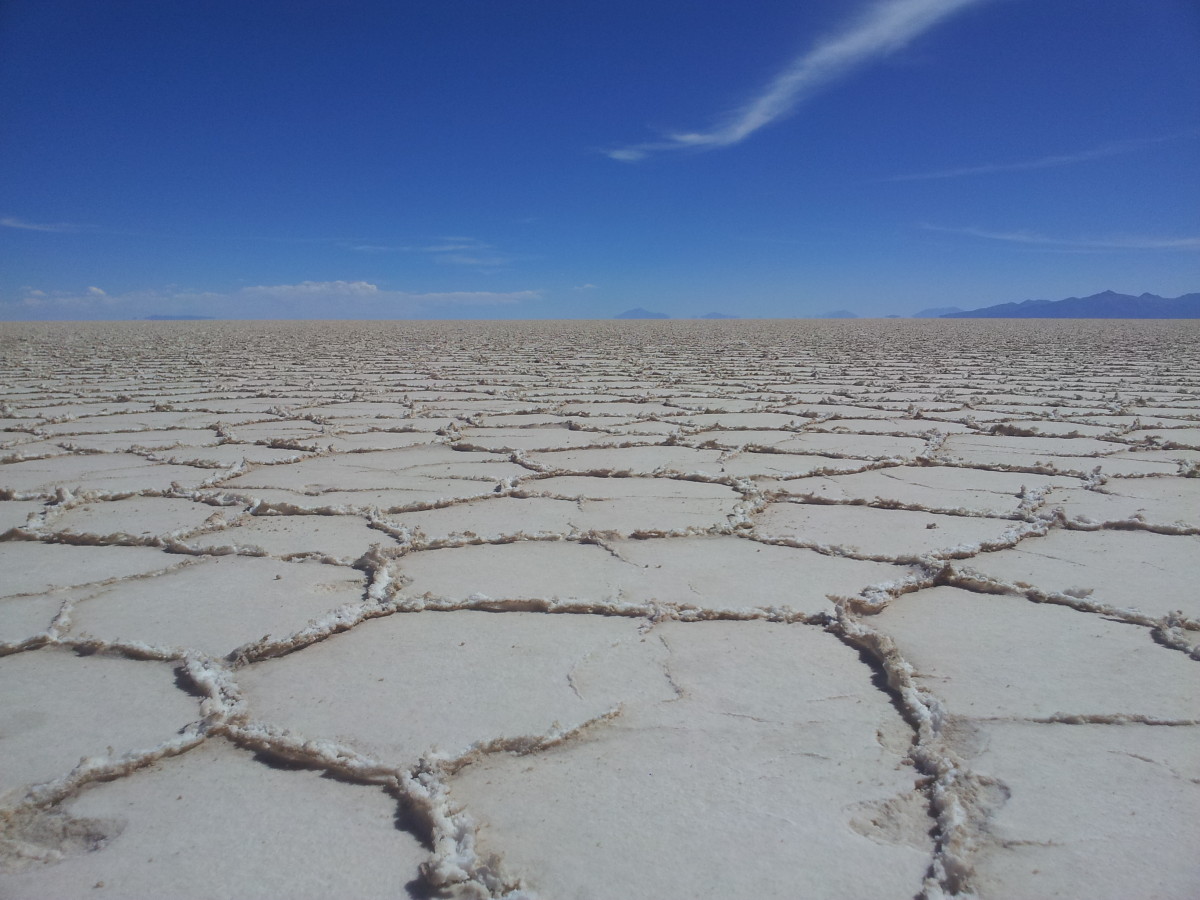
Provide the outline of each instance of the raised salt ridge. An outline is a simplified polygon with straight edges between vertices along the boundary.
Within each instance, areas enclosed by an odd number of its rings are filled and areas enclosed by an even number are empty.
[[[793,898],[1197,897],[1200,781],[1200,326],[1190,322],[893,321],[887,322],[163,323],[5,325],[0,341],[0,896],[119,897]]]

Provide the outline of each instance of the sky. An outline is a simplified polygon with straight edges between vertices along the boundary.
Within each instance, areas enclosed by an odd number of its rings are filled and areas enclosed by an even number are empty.
[[[871,316],[1118,291],[1172,296],[1200,290],[1200,0],[759,0],[755,3],[525,0],[211,0],[0,0],[0,319],[128,319],[156,315],[202,315],[223,318],[607,318],[636,306],[684,318],[713,312],[756,318],[803,317],[840,309]]]

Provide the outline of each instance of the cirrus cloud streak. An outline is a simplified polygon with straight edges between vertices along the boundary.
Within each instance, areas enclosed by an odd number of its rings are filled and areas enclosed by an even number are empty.
[[[1200,236],[1174,237],[1134,235],[1121,235],[1099,238],[1066,238],[1050,236],[1030,231],[996,231],[971,227],[961,228],[950,228],[926,224],[921,227],[925,230],[978,238],[989,240],[1063,250],[1200,250]]]
[[[338,280],[248,286],[229,292],[170,290],[147,290],[113,294],[92,286],[81,292],[49,292],[30,288],[14,299],[0,300],[0,319],[138,319],[150,316],[198,316],[221,319],[410,319],[455,317],[479,308],[510,305],[541,298],[540,290],[503,292],[473,291],[417,292],[384,289],[371,282]]]
[[[793,60],[756,95],[710,130],[668,134],[665,140],[631,145],[605,151],[610,158],[628,162],[640,160],[655,152],[686,149],[712,149],[737,144],[759,130],[791,112],[799,103],[818,90],[870,62],[900,49],[951,15],[987,0],[878,0],[841,31],[828,35]]]

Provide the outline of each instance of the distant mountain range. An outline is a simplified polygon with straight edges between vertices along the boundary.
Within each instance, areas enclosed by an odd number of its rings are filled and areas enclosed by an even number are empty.
[[[200,315],[182,314],[178,315],[157,314],[144,317],[148,321],[181,321],[204,320],[212,320],[214,317]]]
[[[1007,303],[974,310],[952,312],[939,315],[944,318],[1060,318],[1183,319],[1200,318],[1200,293],[1192,293],[1173,298],[1165,298],[1148,293],[1138,296],[1119,294],[1111,290],[1087,297],[1072,297],[1060,301],[1028,300],[1018,303]]]
[[[1073,297],[1058,301],[1042,300],[1028,300],[966,310],[954,306],[930,308],[912,314],[911,318],[1077,318],[1100,319],[1200,319],[1200,293],[1190,293],[1171,299],[1148,293],[1137,296],[1105,291],[1088,297]],[[614,319],[670,319],[667,314],[638,307],[619,313]],[[817,319],[858,319],[856,314],[843,308],[811,316]],[[706,319],[738,319],[735,315],[717,312],[692,317]]]

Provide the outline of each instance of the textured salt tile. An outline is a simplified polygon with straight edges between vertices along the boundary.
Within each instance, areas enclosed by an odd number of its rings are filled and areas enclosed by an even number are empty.
[[[655,636],[643,637],[634,618],[458,611],[402,614],[371,620],[347,632],[288,656],[257,663],[239,672],[239,680],[255,719],[296,730],[310,737],[334,738],[395,765],[409,765],[434,746],[454,756],[479,741],[544,733],[557,722],[568,728],[638,697],[657,703],[675,696],[662,666],[663,648]],[[451,704],[434,698],[454,698]]]
[[[242,424],[235,427],[233,431],[239,441],[251,442],[260,441],[292,441],[309,444],[319,441],[324,436],[325,430],[323,426],[307,421],[280,420],[274,421]]]
[[[458,501],[491,496],[496,492],[497,485],[491,482],[460,479],[409,478],[406,486],[385,490],[359,490],[351,491],[329,490],[304,493],[278,488],[237,487],[221,488],[230,496],[243,499],[250,504],[258,502],[286,512],[315,513],[365,513],[370,510],[393,511],[416,506],[425,507]]]
[[[45,504],[40,501],[30,501],[0,500],[0,536],[15,528],[23,527],[30,516],[45,509]]]
[[[1025,421],[1026,426],[1031,422],[1041,421],[1036,416],[1051,414],[1051,409],[1043,405],[1027,404],[1021,404],[997,393],[993,393],[983,401],[976,404],[977,408],[971,411],[976,413],[980,409],[1004,413],[1003,420],[1006,422]],[[1022,416],[1028,417],[1022,420]]]
[[[715,499],[698,497],[646,496],[632,496],[601,500],[581,499],[577,501],[577,511],[570,516],[568,523],[572,531],[610,533],[620,535],[649,535],[686,530],[705,530],[730,527],[735,505],[734,499]]]
[[[857,555],[896,558],[908,558],[926,555],[964,555],[976,552],[981,544],[1007,543],[1015,538],[1011,531],[1019,524],[1010,520],[973,516],[944,515],[920,511],[880,509],[857,505],[832,505],[777,502],[753,517],[757,534],[766,539],[792,541],[800,544],[830,547]]]
[[[817,474],[827,474],[862,469],[867,463],[862,459],[840,459],[823,456],[815,456],[789,452],[770,452],[740,451],[727,457],[721,463],[717,474],[738,478],[746,477],[760,479],[789,479]],[[760,488],[767,489],[774,481],[759,481]]]
[[[611,416],[645,418],[676,415],[680,413],[680,409],[654,402],[621,402],[570,402],[562,404],[559,410],[563,415],[588,416]]]
[[[160,571],[189,562],[186,558],[166,554],[156,549],[137,547],[107,547],[44,543],[33,541],[0,541],[0,595],[7,596],[48,591],[54,589],[101,582],[116,578],[127,578]]]
[[[545,896],[604,898],[716,896],[739,898],[793,897],[800,877],[807,897],[913,897],[929,863],[931,823],[917,797],[905,806],[907,813],[874,827],[858,810],[913,791],[913,772],[899,764],[906,743],[904,726],[853,651],[817,629],[801,626],[717,622],[688,625],[662,624],[645,638],[648,649],[658,642],[668,651],[662,665],[677,693],[665,702],[652,696],[628,700],[616,720],[594,727],[569,743],[531,757],[491,756],[460,771],[452,782],[452,796],[482,821],[480,840],[484,850],[501,850],[507,868],[525,875],[530,887]],[[786,860],[787,878],[770,860]]]
[[[701,606],[710,609],[787,608],[808,614],[832,610],[829,594],[840,597],[857,596],[868,586],[893,583],[908,574],[908,570],[894,565],[827,556],[805,549],[767,545],[735,537],[701,537],[645,540],[616,540],[609,545],[621,558],[641,568],[636,577],[622,570],[619,574],[624,598],[635,601],[650,599],[666,603]]]
[[[221,525],[236,519],[241,513],[241,508],[215,506],[183,499],[156,497],[131,497],[118,500],[93,502],[72,507],[50,518],[46,526],[52,531],[79,535],[116,536],[125,535],[135,538],[146,538],[190,532],[207,525]]]
[[[97,455],[67,456],[12,463],[0,466],[0,490],[7,489],[18,492],[52,493],[55,487],[116,492],[128,492],[140,490],[167,490],[175,483],[185,488],[196,486],[214,473],[189,467],[149,462],[134,454],[115,453]]]
[[[870,620],[871,626],[893,637],[903,657],[915,667],[917,684],[939,697],[953,714],[977,717],[1047,717],[1057,715],[1143,715],[1161,719],[1200,719],[1200,667],[1182,653],[1164,648],[1152,641],[1148,629],[1056,605],[1035,603],[1013,596],[974,593],[950,587],[936,587],[904,595]]]
[[[1139,418],[1150,416],[1158,416],[1173,420],[1171,424],[1178,425],[1181,420],[1195,419],[1197,411],[1200,406],[1193,398],[1180,398],[1180,402],[1176,405],[1153,406],[1147,405],[1135,405],[1130,407],[1130,411]]]
[[[244,462],[254,464],[278,464],[301,460],[310,455],[306,452],[288,448],[275,448],[255,444],[235,443],[228,443],[217,446],[207,447],[183,447],[159,451],[153,454],[154,460],[170,463],[225,468]]]
[[[551,427],[509,429],[465,429],[463,441],[472,448],[494,452],[554,450],[596,446],[612,446],[626,444],[655,443],[653,436],[644,437],[628,434],[610,434],[603,432]]]
[[[73,417],[123,412],[137,414],[143,414],[150,411],[150,404],[100,401],[87,403],[65,403],[46,405],[29,405],[20,410],[22,415],[39,418],[59,418],[65,416]]]
[[[498,480],[525,474],[526,470],[496,455],[455,451],[442,444],[356,454],[347,459],[327,456],[313,458],[286,466],[262,468],[224,482],[224,486],[231,489],[276,487],[302,491],[384,489],[410,487],[420,490],[424,482],[446,479]]]
[[[584,417],[576,416],[574,417],[561,419],[559,423],[565,423],[570,430],[586,433],[633,434],[676,433],[681,430],[681,426],[670,418],[636,419],[613,416],[592,416]],[[645,442],[635,441],[624,441],[628,444],[639,444]]]
[[[786,413],[766,412],[768,413],[736,413],[690,414],[677,418],[676,421],[692,427],[736,430],[741,429],[750,429],[797,428],[804,424],[805,420],[802,415]]]
[[[201,428],[216,428],[221,425],[225,426],[229,429],[235,429],[257,422],[263,418],[262,412],[244,412],[183,411],[182,411],[171,414],[175,417],[172,424],[176,427]],[[276,399],[273,403],[280,402]]]
[[[300,565],[261,558],[227,556],[211,559],[160,577],[117,584],[76,606],[72,618],[71,636],[84,634],[110,641],[136,641],[167,648],[194,648],[215,656],[227,654],[241,646],[269,635],[278,639],[300,630],[310,621],[343,604],[360,601],[365,593],[365,579],[362,573],[316,563]]]
[[[411,418],[381,419],[374,427],[393,429],[403,429],[407,431],[420,432],[431,434],[443,432],[452,426],[461,427],[463,423],[457,418],[429,414],[431,415],[418,415]]]
[[[1144,429],[1131,432],[1125,435],[1126,439],[1137,441],[1148,440],[1163,445],[1168,445],[1196,449],[1200,449],[1200,427],[1185,427],[1182,428]]]
[[[277,390],[273,396],[256,397],[252,396],[242,396],[234,398],[206,397],[187,405],[194,409],[200,409],[208,413],[229,413],[241,415],[252,414],[258,419],[264,419],[264,413],[282,407],[287,407],[289,403],[285,393]]]
[[[476,428],[521,428],[537,426],[559,426],[563,424],[562,416],[544,413],[489,414],[478,417]]]
[[[806,432],[801,434],[793,435],[791,440],[773,445],[775,449],[788,452],[811,453],[826,453],[865,458],[912,457],[924,451],[927,446],[925,441],[917,438],[882,435],[849,433],[845,434]]]
[[[771,447],[792,439],[797,433],[791,430],[781,431],[748,429],[727,431],[717,430],[696,432],[687,436],[687,440],[690,445],[701,447],[714,447],[734,449],[749,446],[760,446]]]
[[[855,419],[864,417],[869,418],[887,419],[894,415],[895,410],[874,409],[846,404],[837,404],[821,402],[809,405],[790,407],[786,411],[810,418],[835,416],[840,418]]]
[[[813,424],[805,431],[839,431],[863,435],[868,434],[903,434],[922,435],[936,429],[943,433],[958,433],[971,431],[968,427],[956,422],[932,421],[927,418],[915,419],[838,419]]]
[[[789,487],[790,492],[799,496],[843,502],[884,500],[935,510],[963,510],[988,515],[1010,515],[1017,512],[1029,491],[1050,487],[1078,487],[1078,480],[1069,477],[985,471],[945,466],[910,467],[898,466],[855,474],[816,477]]]
[[[418,878],[418,867],[428,854],[414,837],[397,829],[397,802],[380,788],[335,781],[312,771],[274,768],[221,741],[213,741],[112,783],[97,785],[64,806],[69,817],[94,820],[110,837],[99,850],[66,857],[62,862],[0,877],[0,890],[5,896],[114,897],[236,898],[323,897],[390,898],[409,896],[404,886]],[[240,824],[253,822],[251,832]]]
[[[336,453],[392,450],[417,445],[424,445],[432,443],[432,436],[426,432],[364,431],[366,432],[327,434],[318,443]]]
[[[68,441],[75,448],[105,452],[122,451],[137,447],[149,450],[157,450],[185,445],[197,447],[216,443],[219,439],[213,430],[188,429],[136,431],[73,436],[61,439]]]
[[[1132,427],[1138,427],[1143,424],[1150,425],[1157,425],[1161,422],[1148,422],[1143,418],[1132,415],[1113,414],[1100,410],[1071,410],[1070,421],[1092,425],[1107,429],[1111,433],[1119,433]]]
[[[401,595],[408,597],[425,596],[462,602],[476,596],[498,601],[578,601],[602,611],[610,605],[659,603],[722,610],[784,607],[807,614],[830,610],[828,595],[856,596],[869,586],[889,584],[904,577],[908,571],[891,565],[826,557],[803,549],[771,546],[732,537],[617,540],[604,548],[592,544],[537,541],[463,547],[410,553],[393,565],[402,582]]]
[[[932,412],[924,416],[932,426],[939,427],[947,421],[958,421],[982,423],[1001,422],[1009,418],[1006,413],[976,408],[965,409],[965,410],[942,413]]]
[[[9,597],[0,597],[0,644],[17,644],[45,632],[59,612],[66,598],[66,594],[62,592]]]
[[[623,448],[603,448],[535,453],[526,454],[527,460],[537,466],[558,470],[580,472],[634,472],[650,474],[659,469],[684,473],[699,472],[714,475],[721,474],[720,451],[702,450],[681,446],[644,446]]]
[[[974,862],[976,891],[981,900],[1004,900],[1016,897],[1066,897],[1086,895],[1091,900],[1126,900],[1133,897],[1183,898],[1195,896],[1200,880],[1200,864],[1193,849],[1200,844],[1200,830],[1195,813],[1200,797],[1200,729],[1193,727],[988,723],[978,726],[979,754],[968,761],[974,770],[1000,780],[1009,796],[989,818],[987,839]]]
[[[475,545],[410,553],[392,565],[403,580],[401,595],[417,597],[426,594],[436,597],[464,600],[475,594],[506,600],[542,599],[580,599],[602,604],[619,601],[622,575],[634,566],[620,560],[598,545],[571,541],[527,541],[514,543]]]
[[[672,396],[670,406],[674,413],[678,413],[680,409],[695,412],[741,412],[755,409],[762,406],[762,401],[756,400],[739,399],[731,397],[709,396],[700,397]]]
[[[734,501],[740,498],[737,492],[725,485],[671,478],[627,477],[557,476],[549,478],[527,481],[522,486],[525,491],[531,493],[588,499],[617,499],[653,497],[666,500],[683,499],[704,499]]]
[[[967,564],[975,571],[1023,587],[1033,587],[1042,591],[1064,593],[1090,601],[1125,608],[1134,608],[1154,616],[1162,616],[1173,610],[1182,610],[1189,616],[1200,619],[1200,594],[1195,587],[1200,583],[1200,536],[1167,536],[1138,531],[1070,531],[1056,528],[1043,537],[1031,537],[1012,549],[978,555]],[[1109,560],[1120,560],[1119,565],[1109,565]]]
[[[1083,438],[1059,438],[1011,436],[999,434],[950,435],[940,447],[940,454],[949,457],[967,456],[980,451],[989,451],[996,454],[1010,454],[1020,458],[1055,456],[1099,457],[1121,451],[1124,445],[1116,443]]]
[[[564,534],[571,530],[571,521],[579,518],[579,506],[575,501],[544,498],[522,498],[502,496],[482,499],[434,509],[396,514],[387,518],[391,524],[405,527],[429,540],[455,535],[490,537],[516,534],[522,532],[529,534],[549,533]]]
[[[0,657],[0,696],[5,697],[0,709],[0,802],[16,800],[20,788],[66,774],[85,756],[107,755],[111,746],[116,753],[152,748],[173,736],[182,727],[199,718],[199,702],[175,686],[172,665],[150,661],[138,661],[100,655],[80,656],[64,650],[46,648]]]
[[[1097,471],[1106,476],[1121,477],[1149,475],[1172,475],[1178,468],[1178,464],[1121,458],[1112,455],[1100,456],[1057,456],[1038,453],[1027,453],[1016,450],[1003,450],[980,446],[967,447],[957,446],[948,448],[943,446],[936,456],[963,465],[987,467],[1029,468],[1085,477]]]
[[[465,417],[488,412],[513,413],[530,411],[535,408],[532,404],[519,400],[496,398],[472,397],[450,397],[445,399],[431,402],[428,406],[437,410],[439,414],[457,417]]]
[[[137,430],[149,430],[182,427],[194,424],[187,413],[175,412],[146,411],[144,412],[103,416],[80,417],[64,422],[53,423],[42,426],[40,430],[48,436],[55,436],[93,434]]]
[[[189,546],[203,552],[213,552],[220,548],[259,549],[274,557],[285,557],[303,554],[320,554],[351,564],[358,559],[374,545],[381,544],[395,546],[395,540],[384,532],[369,527],[367,520],[357,516],[257,516],[244,523],[213,533],[206,534],[186,540]]]
[[[1139,518],[1150,524],[1162,526],[1183,525],[1200,529],[1200,478],[1146,478],[1107,482],[1100,491],[1091,491],[1080,488],[1055,491],[1051,496],[1051,508],[1061,508],[1067,517],[1095,523],[1116,522]]]
[[[337,420],[354,419],[368,419],[380,417],[404,417],[405,407],[403,403],[392,401],[349,401],[337,403],[319,403],[311,405],[303,405],[296,408],[295,414],[305,416],[312,415],[320,418]]]
[[[1177,466],[1186,466],[1191,463],[1200,462],[1200,450],[1183,448],[1166,450],[1137,448],[1124,451],[1114,454],[1114,458],[1121,458],[1153,461],[1167,463],[1173,463]]]
[[[20,440],[20,441],[6,442],[7,446],[0,452],[0,463],[10,463],[56,456],[63,456],[73,452],[60,445],[61,441]]]
[[[1058,421],[1043,419],[1031,419],[1029,420],[1016,420],[1007,422],[1005,427],[1018,431],[1028,431],[1038,435],[1055,436],[1078,439],[1084,437],[1108,434],[1112,429],[1102,425],[1088,425],[1083,423],[1070,421]]]

